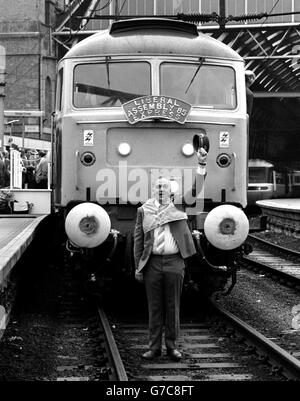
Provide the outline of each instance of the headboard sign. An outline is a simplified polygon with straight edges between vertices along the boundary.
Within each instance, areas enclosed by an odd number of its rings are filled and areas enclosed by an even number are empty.
[[[122,105],[123,109],[130,124],[134,124],[140,121],[148,119],[158,118],[162,118],[172,120],[177,122],[181,124],[184,124],[190,112],[191,108],[191,104],[188,103],[176,98],[165,96],[147,96],[136,98]]]

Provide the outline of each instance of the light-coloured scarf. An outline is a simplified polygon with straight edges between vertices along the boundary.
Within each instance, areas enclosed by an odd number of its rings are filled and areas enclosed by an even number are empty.
[[[142,207],[144,211],[143,226],[144,234],[158,227],[173,221],[183,220],[187,220],[187,216],[185,212],[178,210],[172,202],[166,205],[161,205],[158,209],[155,203],[155,198],[150,198],[152,199],[148,199]]]

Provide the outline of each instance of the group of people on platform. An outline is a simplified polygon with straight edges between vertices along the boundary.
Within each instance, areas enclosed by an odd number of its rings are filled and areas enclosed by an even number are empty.
[[[48,165],[49,161],[47,155],[48,152],[44,150],[28,149],[21,149],[16,145],[12,143],[10,146],[6,146],[5,150],[0,151],[0,188],[10,188],[11,165],[10,161],[11,153],[11,149],[20,152],[20,161],[22,172],[22,189],[48,189]]]

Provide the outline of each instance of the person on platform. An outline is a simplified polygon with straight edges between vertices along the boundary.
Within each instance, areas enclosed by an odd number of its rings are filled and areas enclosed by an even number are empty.
[[[5,187],[9,187],[10,185],[10,159],[9,157],[10,153],[6,150],[2,152],[3,158],[4,164],[5,162]]]
[[[141,356],[145,359],[150,360],[161,355],[163,327],[165,327],[165,343],[168,356],[173,360],[177,361],[182,358],[182,354],[177,348],[180,325],[180,301],[185,269],[185,259],[194,255],[196,251],[193,240],[187,221],[186,213],[178,209],[172,200],[171,181],[167,178],[161,177],[154,183],[154,197],[149,199],[138,209],[134,234],[134,242],[135,276],[136,280],[145,284],[148,305],[149,319],[149,350]],[[197,152],[199,166],[197,172],[196,181],[199,177],[203,186],[206,173],[206,161],[207,153],[204,148],[200,148]]]
[[[250,88],[250,87],[253,83],[255,81],[256,77],[253,71],[247,70],[245,72],[246,89],[246,93],[247,111],[248,116],[249,114],[249,119],[250,119],[252,112],[253,107],[254,95]]]
[[[6,172],[5,162],[2,154],[0,151],[0,188],[4,188],[5,186],[5,170]]]
[[[35,174],[36,188],[39,189],[47,189],[48,185],[48,164],[47,153],[44,151],[39,151],[38,154],[40,158],[39,162],[36,167]]]

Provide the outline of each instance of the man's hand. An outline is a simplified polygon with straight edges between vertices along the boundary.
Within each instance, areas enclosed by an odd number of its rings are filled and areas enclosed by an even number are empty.
[[[137,272],[136,270],[135,274],[135,278],[137,281],[142,283],[144,281],[143,277],[143,273],[141,272]]]
[[[207,154],[208,154],[204,148],[199,148],[196,153],[197,155],[198,160],[198,164],[202,165],[206,165]]]
[[[196,151],[196,152],[198,160],[197,174],[201,175],[205,175],[206,173],[206,165],[207,151],[202,147]]]

